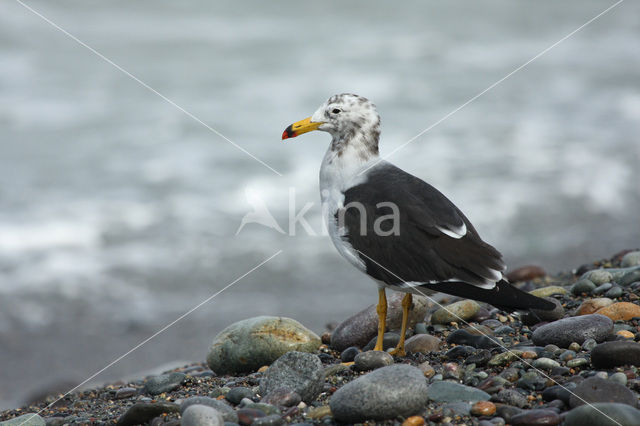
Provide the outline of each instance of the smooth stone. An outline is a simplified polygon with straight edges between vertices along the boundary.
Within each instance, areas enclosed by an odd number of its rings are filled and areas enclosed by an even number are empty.
[[[233,387],[226,393],[225,398],[230,402],[235,405],[240,404],[241,401],[246,398],[251,399],[255,396],[255,394],[252,389],[245,387]]]
[[[406,364],[399,364],[380,368],[358,378],[343,386],[334,393],[330,400],[331,411],[337,421],[353,423],[369,420],[378,420],[393,419],[398,416],[407,417],[421,412],[427,404],[427,385],[425,377],[420,369]]]
[[[556,411],[549,409],[534,409],[532,410],[527,410],[511,417],[510,422],[511,426],[527,426],[546,425],[551,426],[560,424],[560,415]]]
[[[419,416],[410,416],[403,422],[401,426],[422,426],[425,424],[425,420],[423,417]]]
[[[624,275],[615,281],[621,286],[626,287],[635,282],[640,281],[640,270],[636,270],[628,273]]]
[[[604,296],[609,298],[613,298],[614,299],[620,297],[624,294],[624,291],[622,287],[616,285],[604,293]]]
[[[213,408],[221,414],[224,421],[238,423],[238,418],[236,412],[230,405],[223,401],[203,396],[195,396],[183,400],[180,406],[180,412],[183,413],[190,405],[205,405]]]
[[[624,341],[615,341],[602,343],[594,347],[591,353],[591,361],[595,368],[612,368],[617,366],[628,365],[640,366],[640,343],[629,341]]]
[[[627,404],[635,407],[637,403],[637,399],[632,391],[624,386],[606,379],[595,377],[591,377],[586,379],[576,387],[571,396],[569,401],[572,408],[585,404],[600,402],[613,402]]]
[[[572,285],[571,290],[571,294],[578,296],[582,294],[590,294],[597,286],[591,281],[587,279],[581,279]]]
[[[415,334],[427,334],[427,324],[423,322],[420,322],[416,324],[414,328],[415,332]]]
[[[343,350],[340,356],[342,362],[353,362],[356,355],[357,355],[361,352],[360,348],[353,346],[350,347]]]
[[[332,414],[330,407],[328,405],[325,405],[317,407],[312,407],[307,414],[308,417],[312,419],[321,419],[328,416],[331,416]]]
[[[582,316],[566,318],[555,321],[537,328],[532,335],[532,339],[535,344],[543,346],[549,344],[554,344],[560,347],[568,347],[571,343],[576,342],[579,344],[583,343],[586,339],[591,338],[599,342],[603,341],[613,330],[613,321],[605,316],[597,314],[591,314]]]
[[[525,281],[529,281],[534,279],[546,276],[546,271],[542,267],[535,265],[526,265],[515,269],[509,272],[506,276],[508,281],[512,283]]]
[[[4,421],[0,422],[0,426],[45,426],[46,422],[42,417],[35,413],[29,413]]]
[[[579,357],[570,360],[566,362],[567,367],[572,368],[574,368],[589,364],[589,361],[585,358]]]
[[[263,412],[266,416],[274,414],[280,414],[280,411],[277,407],[267,403],[260,403],[248,402],[245,404],[241,404],[241,408],[254,409],[258,410]]]
[[[492,336],[494,335],[494,331],[489,327],[485,325],[478,324],[474,324],[464,328],[464,330],[473,335],[486,336]]]
[[[194,404],[187,407],[181,415],[181,426],[217,426],[225,424],[222,414],[210,406],[206,405]]]
[[[483,401],[487,401],[491,398],[489,394],[481,390],[454,382],[444,381],[440,381],[430,385],[428,389],[428,398],[433,401],[440,402],[449,402],[466,401],[470,402]]]
[[[357,355],[354,360],[354,369],[361,371],[365,371],[372,370],[391,365],[394,363],[393,356],[386,352],[380,351],[373,351],[369,351],[363,352]]]
[[[623,268],[636,266],[640,266],[640,251],[633,251],[627,253],[622,257],[620,265]]]
[[[597,286],[605,283],[613,281],[613,275],[608,271],[604,269],[595,269],[586,272],[582,275],[580,279],[584,279],[589,280]]]
[[[167,392],[177,389],[180,385],[186,378],[186,374],[177,372],[172,372],[174,373],[165,374],[149,378],[145,384],[144,390],[151,395],[156,395]]]
[[[154,403],[137,403],[127,409],[127,410],[118,420],[117,425],[124,426],[132,426],[147,423],[154,418],[166,413],[177,413],[180,411],[180,407],[176,404],[163,402],[158,402]]]
[[[286,317],[260,316],[237,322],[229,326],[216,336],[207,356],[207,362],[212,371],[218,374],[231,374],[254,371],[265,365],[269,365],[288,351],[315,352],[321,344],[320,338],[314,333],[295,320]]]
[[[581,348],[582,350],[589,351],[589,352],[598,344],[594,339],[590,338],[589,338],[582,343]]]
[[[504,404],[496,405],[497,411],[496,415],[502,418],[507,422],[511,422],[510,421],[513,416],[523,412],[523,410],[517,407]]]
[[[324,381],[323,367],[321,362],[317,355],[301,352],[292,351],[283,355],[274,362],[266,371],[263,377],[260,381],[260,391],[263,396],[274,390],[280,388],[286,388],[298,393],[304,402],[309,403],[316,399],[318,395],[322,392]]]
[[[442,340],[437,337],[427,334],[418,334],[411,337],[405,341],[405,351],[408,353],[420,353],[429,354],[427,353],[438,351]]]
[[[595,403],[593,404],[580,406],[569,411],[565,417],[563,426],[638,426],[640,418],[640,411],[628,405],[620,403]]]
[[[536,296],[541,297],[547,297],[558,294],[562,295],[567,294],[567,290],[563,287],[557,286],[547,286],[530,291],[529,293]]]
[[[609,380],[613,381],[615,383],[625,386],[627,383],[628,379],[625,373],[621,372],[616,372],[609,377]]]
[[[613,284],[611,283],[605,283],[597,287],[592,292],[592,294],[597,295],[603,294],[604,293],[613,287]]]
[[[602,308],[595,313],[606,316],[614,321],[627,321],[635,317],[640,317],[640,306],[633,303],[627,302],[618,302]]]
[[[459,322],[462,320],[466,321],[474,316],[480,308],[480,306],[477,302],[470,300],[462,300],[440,308],[433,313],[431,319],[431,324],[448,324],[452,322]]]
[[[264,417],[260,417],[255,419],[251,424],[251,426],[279,426],[285,424],[285,422],[280,414],[271,414],[273,415],[268,415]]]
[[[475,352],[475,348],[468,346],[456,346],[446,352],[444,356],[446,358],[452,360],[459,358],[466,358]]]
[[[469,356],[465,361],[466,364],[474,364],[478,366],[485,365],[491,358],[491,352],[485,349],[483,349],[478,351],[474,354]]]
[[[493,416],[496,412],[496,407],[494,403],[487,401],[477,401],[471,408],[470,413],[475,416]]]
[[[556,299],[549,297],[545,297],[543,298],[551,302],[555,305],[554,309],[550,310],[545,310],[533,309],[528,311],[522,316],[522,320],[524,324],[529,325],[533,325],[541,322],[548,321],[554,321],[560,319],[564,317],[565,311],[560,301]]]
[[[114,398],[117,399],[123,399],[131,397],[137,394],[138,393],[137,389],[130,387],[125,387],[118,389],[115,393]]]
[[[561,365],[556,361],[546,357],[543,357],[536,359],[532,362],[532,366],[536,368],[546,370],[550,370],[556,367],[558,367]]]
[[[454,331],[447,336],[446,340],[448,344],[466,345],[481,349],[489,349],[500,346],[496,339],[488,337],[488,336],[471,334],[467,329],[460,329]]]
[[[270,404],[276,406],[290,407],[298,405],[302,400],[301,396],[296,392],[290,390],[286,388],[278,388],[271,391],[262,398],[261,401],[263,403]],[[326,377],[326,369],[324,373]]]
[[[383,336],[383,350],[385,351],[396,347],[400,339],[399,333],[395,332],[386,332]],[[362,349],[362,351],[369,351],[373,350],[377,342],[377,336],[371,339]]]
[[[356,346],[362,348],[373,338],[377,336],[378,326],[378,317],[375,304],[370,306],[350,317],[338,325],[331,334],[331,341],[330,346],[336,350],[341,351],[351,346]],[[401,302],[404,295],[400,293],[394,293],[388,297],[388,303],[386,325],[386,330],[399,330],[401,327],[402,315],[402,309]],[[409,328],[413,327],[416,323],[424,321],[425,316],[429,305],[429,301],[426,297],[413,295],[413,307],[410,313],[408,323]]]
[[[576,312],[577,317],[578,316],[592,314],[598,310],[602,308],[610,305],[614,303],[614,301],[606,297],[602,298],[597,298],[584,300],[578,308]]]

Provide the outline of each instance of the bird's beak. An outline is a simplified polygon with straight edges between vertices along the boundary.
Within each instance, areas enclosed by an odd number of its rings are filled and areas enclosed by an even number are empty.
[[[318,129],[322,122],[312,122],[310,117],[302,120],[294,123],[287,127],[284,131],[282,135],[282,140],[295,137],[308,132]]]

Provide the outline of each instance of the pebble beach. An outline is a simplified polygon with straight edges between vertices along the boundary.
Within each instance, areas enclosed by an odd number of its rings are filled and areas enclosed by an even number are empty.
[[[508,279],[524,290],[553,301],[557,308],[552,311],[514,314],[466,299],[448,298],[437,303],[425,297],[415,297],[406,344],[407,356],[395,357],[384,351],[372,351],[378,323],[374,304],[344,319],[327,318],[327,329],[318,335],[304,326],[304,320],[273,316],[253,317],[231,324],[215,337],[201,361],[178,366],[161,374],[70,393],[49,395],[26,406],[0,412],[0,425],[116,424],[121,425],[224,425],[340,424],[465,425],[494,426],[556,425],[575,426],[640,424],[640,250],[625,250],[608,259],[590,262],[553,277],[537,266],[527,266],[513,270]],[[385,350],[393,348],[399,339],[402,294],[389,294],[389,312],[384,342]]]

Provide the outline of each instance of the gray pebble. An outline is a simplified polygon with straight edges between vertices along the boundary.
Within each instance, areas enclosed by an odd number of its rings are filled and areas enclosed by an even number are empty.
[[[281,415],[277,414],[273,414],[264,417],[260,417],[255,419],[251,424],[253,426],[279,426],[285,423]]]
[[[151,395],[157,395],[165,392],[169,392],[178,388],[183,381],[185,380],[186,376],[184,373],[174,372],[173,373],[165,374],[149,378],[145,384],[144,390]]]
[[[622,296],[624,292],[622,287],[615,285],[617,286],[614,286],[604,293],[604,296],[612,299],[617,298]]]
[[[626,385],[628,380],[626,374],[622,372],[616,372],[609,377],[609,380],[613,381],[613,382],[624,386]]]
[[[313,354],[292,351],[285,354],[279,358],[268,368],[260,382],[260,390],[261,394],[265,395],[274,390],[280,388],[284,388],[289,389],[299,394],[303,401],[309,403],[316,399],[322,391],[324,380],[323,367],[319,358]]]
[[[0,422],[0,426],[20,426],[18,425],[27,426],[45,426],[45,421],[42,417],[35,413],[28,413],[30,414],[25,414],[15,418],[8,420]]]
[[[213,408],[221,414],[224,420],[224,421],[237,423],[238,419],[237,415],[234,409],[230,405],[225,402],[221,400],[217,400],[209,397],[201,396],[196,396],[185,399],[181,402],[180,409],[182,414],[189,406],[198,404],[199,405],[205,405]]]
[[[383,367],[388,366],[394,363],[393,357],[389,353],[380,351],[367,351],[359,354],[355,356],[354,363],[355,361],[354,368],[360,371],[365,371],[372,370]]]
[[[422,412],[427,402],[427,386],[425,377],[420,369],[406,364],[400,364],[380,368],[356,379],[337,390],[330,399],[330,407],[336,421],[354,423],[369,420],[376,420],[393,419],[399,416],[405,417]]]
[[[250,398],[248,399],[254,398],[255,394],[252,389],[245,387],[233,387],[226,393],[225,398],[230,402],[235,405],[239,404],[245,398]]]
[[[613,322],[607,316],[596,314],[591,314],[575,317],[571,317],[558,320],[542,326],[538,328],[533,332],[532,337],[533,342],[537,345],[542,345],[553,344],[567,348],[572,342],[583,343],[586,339],[592,338],[598,341],[602,341],[610,334],[613,329]]]
[[[587,279],[581,279],[574,284],[571,288],[571,293],[575,295],[580,295],[584,293],[589,295],[597,286],[591,281]]]
[[[637,400],[633,392],[624,386],[615,382],[597,377],[591,377],[586,379],[576,387],[570,398],[570,406],[574,408],[581,405],[599,402],[613,402],[626,404],[636,407]]]
[[[210,406],[197,404],[188,406],[181,416],[181,426],[221,426],[225,423],[222,414]]]
[[[480,401],[487,401],[490,399],[490,395],[484,391],[457,383],[448,381],[439,381],[441,382],[436,382],[429,386],[428,393],[429,400],[440,402],[448,402],[467,401],[471,402]]]
[[[583,405],[573,409],[565,416],[564,426],[637,426],[640,418],[640,411],[628,405],[619,403],[597,403],[589,405]]]
[[[556,367],[559,367],[560,365],[558,362],[549,358],[542,357],[542,358],[535,359],[532,363],[532,366],[536,368],[546,370],[550,370]]]

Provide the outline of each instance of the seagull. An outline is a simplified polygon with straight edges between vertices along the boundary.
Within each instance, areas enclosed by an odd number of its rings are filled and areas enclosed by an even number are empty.
[[[439,292],[485,302],[506,310],[553,310],[554,303],[518,289],[506,281],[504,274],[506,267],[499,251],[482,240],[472,224],[460,210],[436,188],[382,159],[379,154],[380,118],[373,103],[361,96],[345,93],[331,97],[310,117],[292,124],[283,131],[282,140],[289,139],[314,130],[328,132],[332,138],[321,165],[319,178],[322,203],[329,235],[338,252],[351,264],[371,277],[378,287],[378,333],[374,350],[382,350],[387,310],[386,288],[405,293],[402,302],[403,315],[399,342],[390,354],[405,356],[404,343],[409,313],[412,306],[412,294],[429,295]]]

